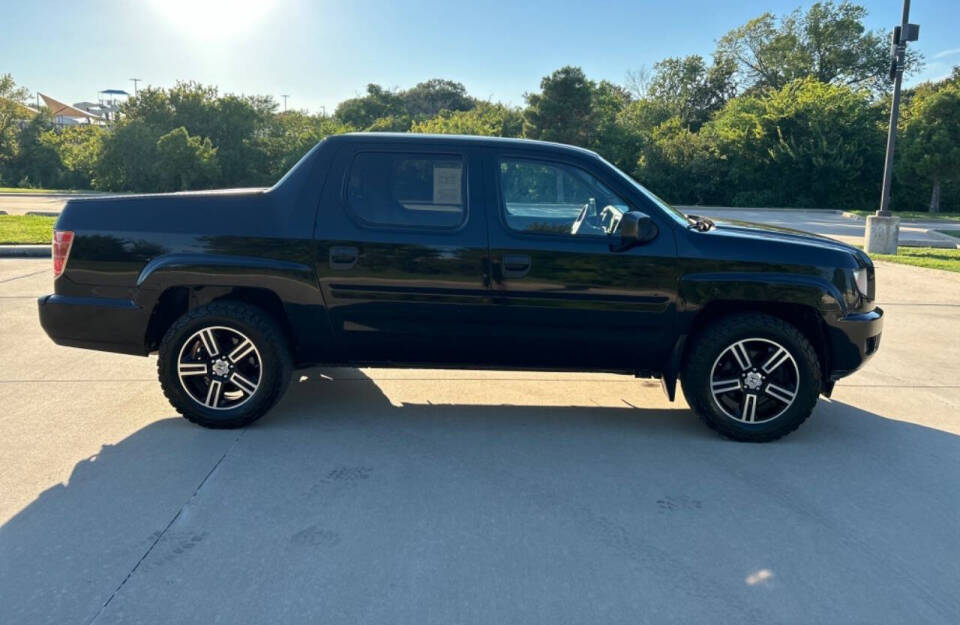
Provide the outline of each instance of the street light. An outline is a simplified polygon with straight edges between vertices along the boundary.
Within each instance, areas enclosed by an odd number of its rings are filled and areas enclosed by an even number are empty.
[[[282,94],[281,96],[283,99],[284,104],[283,107],[283,111],[286,112],[287,110],[287,100],[289,96],[288,94]]]
[[[897,254],[900,218],[893,215],[889,208],[893,169],[893,161],[899,109],[901,86],[905,60],[906,46],[908,42],[918,40],[920,26],[909,23],[910,0],[904,0],[901,25],[895,27],[891,34],[891,60],[890,77],[894,82],[884,167],[883,182],[880,208],[874,216],[867,216],[865,250],[869,253]]]
[[[129,80],[133,82],[134,84],[134,93],[135,97],[137,96],[138,92],[138,83],[143,79],[137,78],[130,78]]]

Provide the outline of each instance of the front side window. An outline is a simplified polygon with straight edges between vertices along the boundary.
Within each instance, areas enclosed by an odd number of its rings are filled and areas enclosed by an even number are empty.
[[[579,168],[559,163],[522,159],[501,159],[499,168],[504,217],[508,227],[516,231],[533,233],[604,237],[616,234],[622,214],[629,210],[628,204],[592,175]]]
[[[370,225],[433,228],[456,228],[466,220],[466,193],[463,161],[460,156],[393,153],[361,153],[356,156],[350,171],[347,188],[347,199],[350,210],[363,222]]]

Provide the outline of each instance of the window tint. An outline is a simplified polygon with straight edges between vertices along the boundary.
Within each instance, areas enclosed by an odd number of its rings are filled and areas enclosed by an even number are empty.
[[[356,156],[350,171],[347,194],[349,207],[355,215],[368,224],[384,226],[406,226],[430,228],[455,228],[465,221],[465,191],[463,162],[460,156],[389,153],[363,153]]]
[[[622,213],[629,211],[627,204],[601,182],[584,170],[563,164],[523,159],[505,159],[500,161],[500,180],[504,214],[507,225],[516,231],[581,236],[607,236],[616,233]]]

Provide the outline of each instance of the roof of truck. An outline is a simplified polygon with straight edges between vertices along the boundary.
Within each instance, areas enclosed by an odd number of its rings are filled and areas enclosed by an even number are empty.
[[[328,139],[348,139],[354,141],[387,142],[407,143],[434,142],[493,147],[513,146],[518,148],[535,147],[576,151],[593,156],[598,156],[596,152],[588,149],[572,145],[538,140],[468,135],[385,132],[354,132],[328,137]]]

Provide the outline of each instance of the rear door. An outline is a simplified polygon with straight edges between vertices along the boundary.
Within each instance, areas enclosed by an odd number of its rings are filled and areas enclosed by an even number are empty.
[[[345,361],[380,363],[472,363],[483,345],[483,312],[489,307],[487,265],[488,244],[484,213],[480,208],[481,167],[469,149],[452,149],[442,144],[403,143],[359,143],[343,147],[336,159],[318,213],[316,229],[318,277],[340,350]]]
[[[505,360],[513,366],[634,371],[659,368],[672,347],[676,285],[676,250],[673,229],[663,215],[655,213],[598,159],[551,153],[492,151],[487,164],[487,182],[493,192],[488,202],[494,323]],[[659,223],[659,235],[651,242],[619,252],[617,224],[623,212],[642,209]]]

